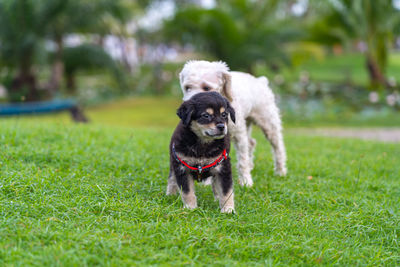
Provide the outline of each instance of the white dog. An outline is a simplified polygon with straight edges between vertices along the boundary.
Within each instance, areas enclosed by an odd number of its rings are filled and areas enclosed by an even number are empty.
[[[286,175],[286,154],[282,134],[281,120],[272,90],[268,87],[268,81],[266,77],[261,77],[257,78],[249,74],[230,71],[226,63],[222,62],[194,61],[188,61],[184,66],[180,74],[180,83],[184,95],[183,100],[187,100],[197,93],[207,91],[215,91],[220,93],[228,99],[231,103],[236,112],[236,123],[229,122],[229,129],[237,152],[237,156],[239,175],[239,182],[241,185],[252,186],[253,182],[251,175],[251,171],[253,168],[253,153],[255,148],[256,142],[251,136],[251,128],[253,123],[260,127],[272,146],[274,155],[275,173],[282,176]]]

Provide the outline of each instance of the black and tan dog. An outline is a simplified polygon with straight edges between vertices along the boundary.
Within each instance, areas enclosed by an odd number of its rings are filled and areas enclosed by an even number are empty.
[[[221,211],[229,213],[234,211],[234,198],[230,159],[228,155],[230,150],[230,142],[227,125],[230,116],[232,121],[235,122],[235,113],[228,101],[218,93],[214,92],[207,92],[197,94],[181,105],[177,112],[181,120],[173,134],[170,145],[170,171],[167,189],[167,195],[175,194],[180,191],[185,208],[193,209],[197,207],[197,201],[194,190],[194,180],[201,181],[211,177],[212,181],[212,186],[215,198],[219,200]]]

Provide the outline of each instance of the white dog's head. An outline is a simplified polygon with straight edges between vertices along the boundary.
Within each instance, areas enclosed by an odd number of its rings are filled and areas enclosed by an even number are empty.
[[[231,76],[229,72],[229,69],[226,63],[221,61],[216,62],[202,61],[197,61],[193,60],[186,63],[183,68],[179,75],[181,88],[183,92],[183,100],[185,101],[189,99],[194,95],[201,92],[214,91],[219,93],[224,96],[230,101],[232,101],[231,82]]]

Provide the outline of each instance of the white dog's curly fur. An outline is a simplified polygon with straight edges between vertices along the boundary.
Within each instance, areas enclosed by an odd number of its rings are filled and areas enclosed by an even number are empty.
[[[229,128],[237,153],[238,161],[239,179],[240,185],[252,186],[253,182],[251,175],[251,171],[253,168],[253,154],[256,144],[256,140],[251,137],[251,130],[252,124],[258,125],[261,129],[270,143],[274,152],[275,173],[282,176],[286,175],[286,154],[282,134],[282,126],[278,108],[276,104],[274,95],[268,84],[268,79],[262,76],[258,78],[246,73],[230,71],[226,63],[222,62],[194,61],[188,61],[184,66],[180,74],[180,83],[184,95],[183,100],[187,100],[197,93],[207,91],[216,91],[229,99],[236,112],[236,124],[230,122]]]

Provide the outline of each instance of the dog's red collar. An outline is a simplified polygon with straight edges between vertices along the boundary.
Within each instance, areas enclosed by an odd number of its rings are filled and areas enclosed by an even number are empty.
[[[175,149],[175,145],[173,142],[172,147],[172,151],[175,159],[183,165],[189,169],[192,170],[197,171],[199,175],[200,174],[205,170],[210,168],[218,166],[224,159],[226,160],[228,156],[228,155],[225,148],[223,152],[214,162],[204,166],[199,165],[196,167],[191,166],[177,156]]]

